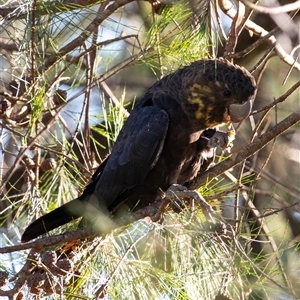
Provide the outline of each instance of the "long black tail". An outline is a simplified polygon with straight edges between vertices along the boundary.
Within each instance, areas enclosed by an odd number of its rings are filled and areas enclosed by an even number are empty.
[[[39,236],[52,230],[73,220],[83,216],[85,210],[83,201],[79,199],[74,199],[58,208],[43,216],[39,218],[29,225],[26,229],[22,236],[21,241],[23,242],[27,242]]]

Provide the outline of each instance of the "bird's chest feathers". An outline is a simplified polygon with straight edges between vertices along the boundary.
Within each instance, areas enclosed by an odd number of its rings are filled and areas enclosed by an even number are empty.
[[[202,131],[195,133],[189,135],[189,143],[186,147],[185,152],[185,154],[183,158],[181,168],[184,169],[191,169],[195,168],[195,164],[198,164],[199,160],[200,155],[201,157],[201,152],[199,148],[200,138]],[[192,169],[191,172],[193,172]]]
[[[190,180],[196,176],[201,166],[201,163],[206,157],[202,157],[203,153],[205,155],[201,149],[201,145],[200,138],[203,131],[196,132],[190,133],[185,136],[185,143],[183,143],[178,147],[177,158],[174,158],[177,163],[177,183],[182,184],[189,180]]]
[[[194,152],[194,151],[189,153],[193,155],[187,155],[178,170],[177,181],[178,184],[183,184],[193,179],[198,173],[201,167],[202,158],[200,153]]]

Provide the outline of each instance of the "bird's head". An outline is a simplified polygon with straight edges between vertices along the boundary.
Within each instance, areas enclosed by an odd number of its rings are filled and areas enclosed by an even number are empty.
[[[235,122],[239,122],[245,119],[250,114],[253,102],[256,92],[256,85],[254,77],[244,68],[233,64],[223,59],[208,59],[195,62],[189,66],[182,69],[184,76],[182,76],[182,85],[185,95],[181,97],[186,98],[183,104],[183,108],[186,112],[195,122],[199,122],[203,126],[209,128],[226,123]]]

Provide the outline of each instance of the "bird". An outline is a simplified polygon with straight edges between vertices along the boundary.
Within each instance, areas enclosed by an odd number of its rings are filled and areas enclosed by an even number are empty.
[[[106,232],[113,220],[123,215],[145,207],[156,201],[162,201],[164,194],[172,184],[183,185],[208,168],[213,158],[211,139],[217,131],[219,125],[243,121],[250,114],[257,89],[255,79],[245,68],[230,62],[222,58],[205,58],[194,62],[162,78],[151,86],[136,104],[121,129],[109,156],[101,163],[83,192],[79,197],[61,206],[33,221],[25,230],[21,238],[21,242],[27,242],[75,219],[82,217],[81,225],[93,227],[99,232]]]

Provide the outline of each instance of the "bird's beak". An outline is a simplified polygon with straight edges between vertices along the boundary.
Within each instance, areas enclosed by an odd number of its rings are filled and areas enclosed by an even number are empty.
[[[233,122],[240,122],[244,120],[244,119],[248,117],[252,109],[252,101],[248,100],[243,104],[231,104],[229,107],[229,115],[232,123]]]

